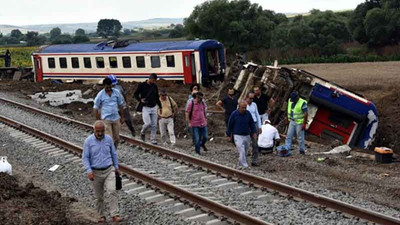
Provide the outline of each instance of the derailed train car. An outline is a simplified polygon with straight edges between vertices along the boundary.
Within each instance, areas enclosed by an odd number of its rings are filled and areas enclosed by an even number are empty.
[[[251,63],[244,66],[242,70],[238,71],[235,75],[231,73],[230,79],[235,83],[234,88],[242,93],[241,98],[256,85],[262,87],[263,92],[275,100],[275,104],[270,115],[270,119],[273,124],[278,125],[278,129],[283,133],[285,127],[284,122],[287,109],[287,101],[292,91],[297,91],[302,98],[308,101],[308,106],[309,110],[308,117],[307,132],[316,136],[328,139],[335,139],[352,147],[357,147],[365,149],[369,147],[374,139],[378,124],[378,119],[377,110],[374,104],[360,95],[306,71],[298,69],[273,66],[261,66]]]
[[[129,41],[109,42],[103,42],[96,44],[68,44],[44,46],[32,54],[32,59],[34,67],[35,81],[41,81],[45,79],[74,80],[100,80],[111,74],[115,74],[120,79],[126,81],[145,81],[151,73],[157,73],[159,78],[167,80],[171,80],[182,81],[187,84],[198,83],[205,85],[217,80],[223,80],[225,71],[225,51],[224,47],[220,42],[213,40],[192,40],[190,41],[150,42],[136,43],[129,43]]]

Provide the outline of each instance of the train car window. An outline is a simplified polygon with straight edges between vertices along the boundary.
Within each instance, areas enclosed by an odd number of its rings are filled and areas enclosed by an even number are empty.
[[[144,56],[136,56],[136,60],[137,68],[145,68],[145,60]]]
[[[131,58],[128,56],[124,56],[126,57],[122,57],[123,65],[124,68],[131,68]]]
[[[60,68],[67,68],[67,61],[65,57],[61,57],[60,59],[59,57]]]
[[[167,66],[168,67],[175,67],[175,59],[174,55],[168,55],[170,56],[166,56]]]
[[[48,58],[48,67],[51,68],[55,68],[55,58]]]
[[[117,58],[115,57],[109,57],[110,68],[118,68]]]
[[[104,58],[102,57],[96,57],[96,62],[97,68],[104,68]]]
[[[185,67],[189,67],[189,56],[185,55],[187,56],[184,57]]]
[[[161,67],[160,58],[160,56],[151,56],[151,67],[153,68],[157,68]]]
[[[72,57],[71,60],[72,68],[79,68],[79,59],[76,57]]]
[[[84,67],[87,68],[92,68],[91,61],[92,60],[88,57],[84,57]]]

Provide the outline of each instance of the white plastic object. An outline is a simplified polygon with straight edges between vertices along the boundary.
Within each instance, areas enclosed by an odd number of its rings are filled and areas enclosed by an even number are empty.
[[[12,175],[12,168],[11,164],[8,163],[7,158],[6,156],[0,156],[0,172],[4,172],[10,174],[8,175]]]

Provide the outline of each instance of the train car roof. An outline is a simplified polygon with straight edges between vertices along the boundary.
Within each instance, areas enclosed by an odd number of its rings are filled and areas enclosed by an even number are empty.
[[[193,40],[191,41],[179,41],[151,42],[133,43],[123,47],[114,47],[103,42],[96,44],[70,44],[50,45],[40,49],[35,53],[71,53],[94,52],[129,52],[133,51],[154,52],[168,51],[179,50],[200,50],[206,48],[215,48],[224,47],[221,43],[215,40]]]

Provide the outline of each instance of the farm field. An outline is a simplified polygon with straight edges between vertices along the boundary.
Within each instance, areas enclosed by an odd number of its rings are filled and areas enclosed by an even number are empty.
[[[11,67],[32,67],[31,54],[34,51],[39,47],[0,47],[0,52],[4,51],[9,50],[11,54]],[[4,59],[0,59],[0,67],[4,67]]]

